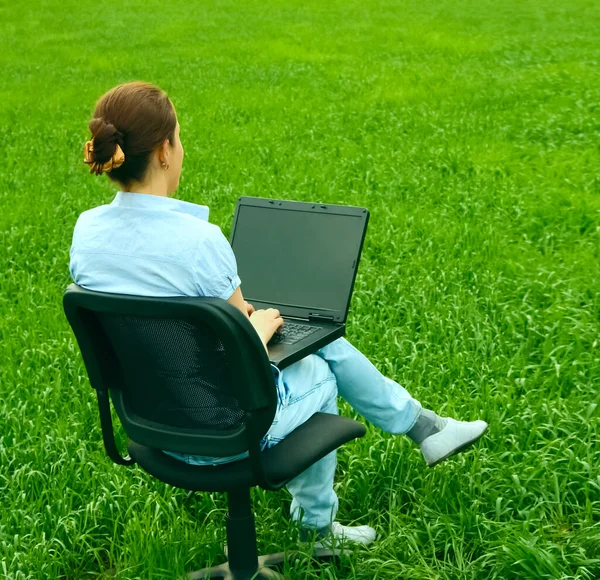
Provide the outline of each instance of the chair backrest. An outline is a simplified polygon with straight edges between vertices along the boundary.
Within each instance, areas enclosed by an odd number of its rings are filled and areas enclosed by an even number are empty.
[[[131,439],[141,444],[174,452],[213,456],[230,456],[255,447],[271,425],[276,410],[277,394],[272,371],[263,345],[249,321],[237,308],[222,299],[177,297],[169,298],[141,297],[94,292],[71,284],[64,295],[64,309],[80,347],[92,387],[98,391],[108,391],[125,431]]]

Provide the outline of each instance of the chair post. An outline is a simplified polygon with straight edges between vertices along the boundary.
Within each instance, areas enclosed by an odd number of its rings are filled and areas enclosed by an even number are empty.
[[[255,520],[251,505],[250,488],[228,491],[228,514],[226,518],[226,525],[229,567],[235,578],[253,578],[258,569],[258,556],[256,540]]]

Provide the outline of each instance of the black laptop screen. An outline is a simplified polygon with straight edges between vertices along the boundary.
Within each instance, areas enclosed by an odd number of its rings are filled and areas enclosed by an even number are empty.
[[[291,306],[334,313],[344,317],[354,278],[354,271],[361,246],[364,228],[364,218],[356,215],[339,215],[333,210],[326,213],[240,205],[232,244],[242,282],[242,291],[245,299],[269,303],[278,308],[285,314],[286,306]]]

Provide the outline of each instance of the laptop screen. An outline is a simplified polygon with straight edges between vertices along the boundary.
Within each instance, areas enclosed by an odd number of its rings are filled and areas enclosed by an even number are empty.
[[[348,306],[365,230],[368,212],[359,208],[346,208],[342,206],[326,206],[327,210],[311,210],[311,204],[291,202],[282,202],[282,207],[262,207],[240,204],[232,238],[232,245],[237,262],[244,298],[250,302],[255,301],[264,302],[277,308],[285,315],[290,315],[288,306],[307,310],[305,317],[311,312],[334,315],[336,320],[344,320]]]

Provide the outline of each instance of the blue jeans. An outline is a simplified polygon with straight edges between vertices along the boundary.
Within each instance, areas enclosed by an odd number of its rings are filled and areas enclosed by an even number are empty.
[[[359,414],[384,431],[395,434],[405,433],[411,429],[420,414],[421,404],[396,382],[383,376],[366,357],[342,337],[281,371],[274,369],[279,398],[279,402],[273,423],[263,441],[264,447],[273,447],[316,412],[338,414],[337,399],[338,394],[352,406]],[[333,483],[336,464],[336,452],[334,451],[313,465],[290,482],[287,487],[292,496],[291,515],[294,520],[301,519],[303,527],[316,529],[325,527],[333,521],[337,512],[338,500],[333,488]],[[191,456],[176,456],[192,464],[214,464],[241,458],[214,458]]]

